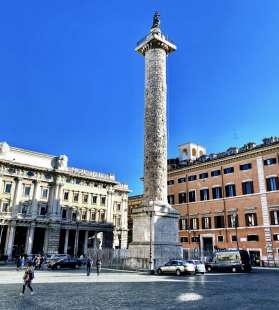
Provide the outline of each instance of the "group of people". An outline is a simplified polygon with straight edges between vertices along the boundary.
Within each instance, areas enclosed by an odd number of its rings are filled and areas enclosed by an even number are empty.
[[[89,256],[86,261],[87,275],[88,276],[90,275],[92,266],[93,266],[93,258],[92,260]],[[96,262],[96,266],[97,276],[101,275],[100,274],[101,268],[101,259],[98,257],[97,256]]]
[[[24,267],[24,266],[29,264],[29,263],[37,270],[41,270],[43,267],[46,260],[44,256],[40,255],[35,255],[35,256],[31,258],[27,258],[27,257],[23,255],[24,256],[20,256],[16,257],[16,268],[17,270],[25,268]]]
[[[39,256],[35,256],[32,260],[26,260],[24,256],[16,258],[16,262],[17,270],[19,270],[19,268],[23,269],[26,262],[26,267],[23,278],[23,285],[22,290],[20,294],[22,296],[24,295],[26,287],[28,287],[30,291],[30,294],[33,295],[34,293],[33,289],[31,285],[32,281],[34,278],[34,269],[39,270],[41,269],[43,264],[44,264],[44,257],[40,255]],[[93,266],[93,260],[89,256],[86,260],[86,264],[87,276],[90,276],[91,270]],[[101,259],[97,256],[96,263],[96,268],[97,276],[99,276],[101,271]]]

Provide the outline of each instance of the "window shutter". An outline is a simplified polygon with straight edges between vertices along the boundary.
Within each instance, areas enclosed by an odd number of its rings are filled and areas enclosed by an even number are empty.
[[[258,225],[257,222],[257,213],[254,213],[254,225],[257,226]]]
[[[245,214],[245,220],[246,226],[249,226],[249,215],[247,214]]]
[[[202,217],[202,228],[205,229],[205,219],[206,218]]]
[[[275,177],[276,186],[276,190],[278,190],[279,188],[279,181],[278,177]]]
[[[270,180],[269,178],[266,179],[267,191],[271,191]]]

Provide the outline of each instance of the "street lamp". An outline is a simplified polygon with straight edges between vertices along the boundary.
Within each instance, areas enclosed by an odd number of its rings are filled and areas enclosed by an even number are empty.
[[[234,210],[232,214],[232,224],[234,225],[232,225],[235,229],[236,238],[237,246],[237,250],[239,250],[239,246],[237,232],[237,210]]]

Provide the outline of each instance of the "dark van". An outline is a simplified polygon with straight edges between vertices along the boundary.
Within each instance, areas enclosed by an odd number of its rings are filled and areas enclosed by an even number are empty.
[[[226,271],[231,272],[249,272],[252,270],[251,265],[250,257],[247,251],[245,250],[225,250],[223,251],[218,251],[214,253],[213,254],[205,265],[207,271],[209,272],[213,271],[226,272]]]

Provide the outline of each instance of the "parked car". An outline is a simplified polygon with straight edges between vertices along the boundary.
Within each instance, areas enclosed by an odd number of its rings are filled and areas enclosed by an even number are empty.
[[[252,269],[250,260],[250,256],[246,250],[224,250],[226,251],[221,251],[213,253],[209,260],[205,265],[206,269],[208,272],[215,271],[221,271],[226,272],[224,271],[239,272],[250,272]]]
[[[48,254],[46,257],[46,263],[48,264],[50,261],[60,259],[68,258],[70,256],[67,254]]]
[[[72,257],[69,257],[65,258],[55,258],[48,263],[48,268],[55,269],[66,268],[70,268],[74,269],[76,268],[80,268],[81,264],[81,262],[79,259]]]
[[[187,260],[187,262],[194,264],[195,268],[195,272],[198,273],[204,274],[206,271],[205,264],[203,263],[199,260]]]
[[[157,274],[161,275],[163,274],[167,274],[174,273],[178,276],[180,276],[182,274],[195,274],[195,268],[194,264],[183,260],[171,260],[163,266],[160,266],[157,270]]]

